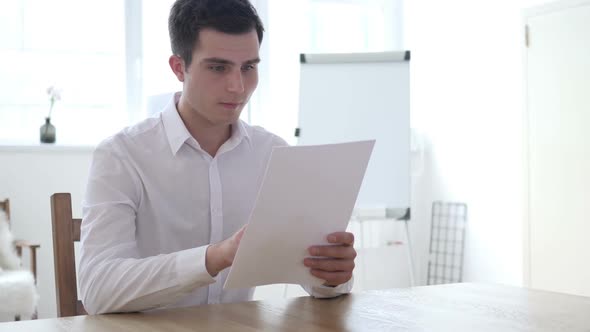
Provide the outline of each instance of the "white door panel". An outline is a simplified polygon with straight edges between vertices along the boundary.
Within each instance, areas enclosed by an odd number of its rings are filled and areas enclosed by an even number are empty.
[[[529,46],[527,50],[527,92],[529,159],[529,203],[530,287],[590,296],[590,0],[587,5],[579,5],[528,18],[529,34]]]

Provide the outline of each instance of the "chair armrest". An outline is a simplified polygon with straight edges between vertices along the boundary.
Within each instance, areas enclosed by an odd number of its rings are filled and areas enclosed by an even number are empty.
[[[40,247],[40,244],[34,243],[29,242],[24,240],[14,240],[14,245],[17,247],[23,248],[27,248],[36,249]]]
[[[37,279],[37,249],[40,248],[40,244],[35,243],[31,243],[27,241],[23,240],[14,240],[14,244],[16,249],[16,252],[19,257],[22,257],[22,252],[23,248],[28,248],[30,251],[30,269],[34,277],[35,282]]]

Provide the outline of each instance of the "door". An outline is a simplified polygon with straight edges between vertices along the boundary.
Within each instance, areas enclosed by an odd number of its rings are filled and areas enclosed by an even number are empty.
[[[526,65],[528,125],[528,223],[524,226],[528,235],[528,258],[525,254],[525,268],[528,272],[528,286],[541,289],[590,296],[590,1],[575,1],[571,0],[556,3],[527,12],[525,18],[528,29],[528,46],[526,50]]]

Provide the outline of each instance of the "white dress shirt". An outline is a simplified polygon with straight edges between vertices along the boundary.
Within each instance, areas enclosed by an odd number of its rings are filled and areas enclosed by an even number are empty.
[[[78,278],[81,298],[88,313],[122,312],[251,300],[254,289],[222,290],[229,269],[225,269],[214,278],[206,270],[205,259],[208,245],[228,238],[246,223],[254,204],[273,147],[286,145],[285,141],[259,127],[252,127],[241,121],[233,125],[230,139],[224,143],[214,157],[205,152],[187,130],[175,107],[181,93],[177,93],[159,116],[147,119],[103,141],[94,152],[83,208],[83,220],[81,230],[81,254]],[[312,295],[318,297],[331,297],[351,291],[352,281],[337,287],[303,287]]]

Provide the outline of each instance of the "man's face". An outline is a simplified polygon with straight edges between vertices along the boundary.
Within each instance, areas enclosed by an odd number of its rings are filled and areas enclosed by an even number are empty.
[[[191,64],[185,71],[183,83],[183,97],[188,105],[198,118],[213,126],[230,124],[237,121],[243,108],[247,103],[258,83],[259,41],[255,30],[243,34],[235,35],[223,33],[212,29],[204,29],[199,34],[199,40],[193,51],[193,56]]]

